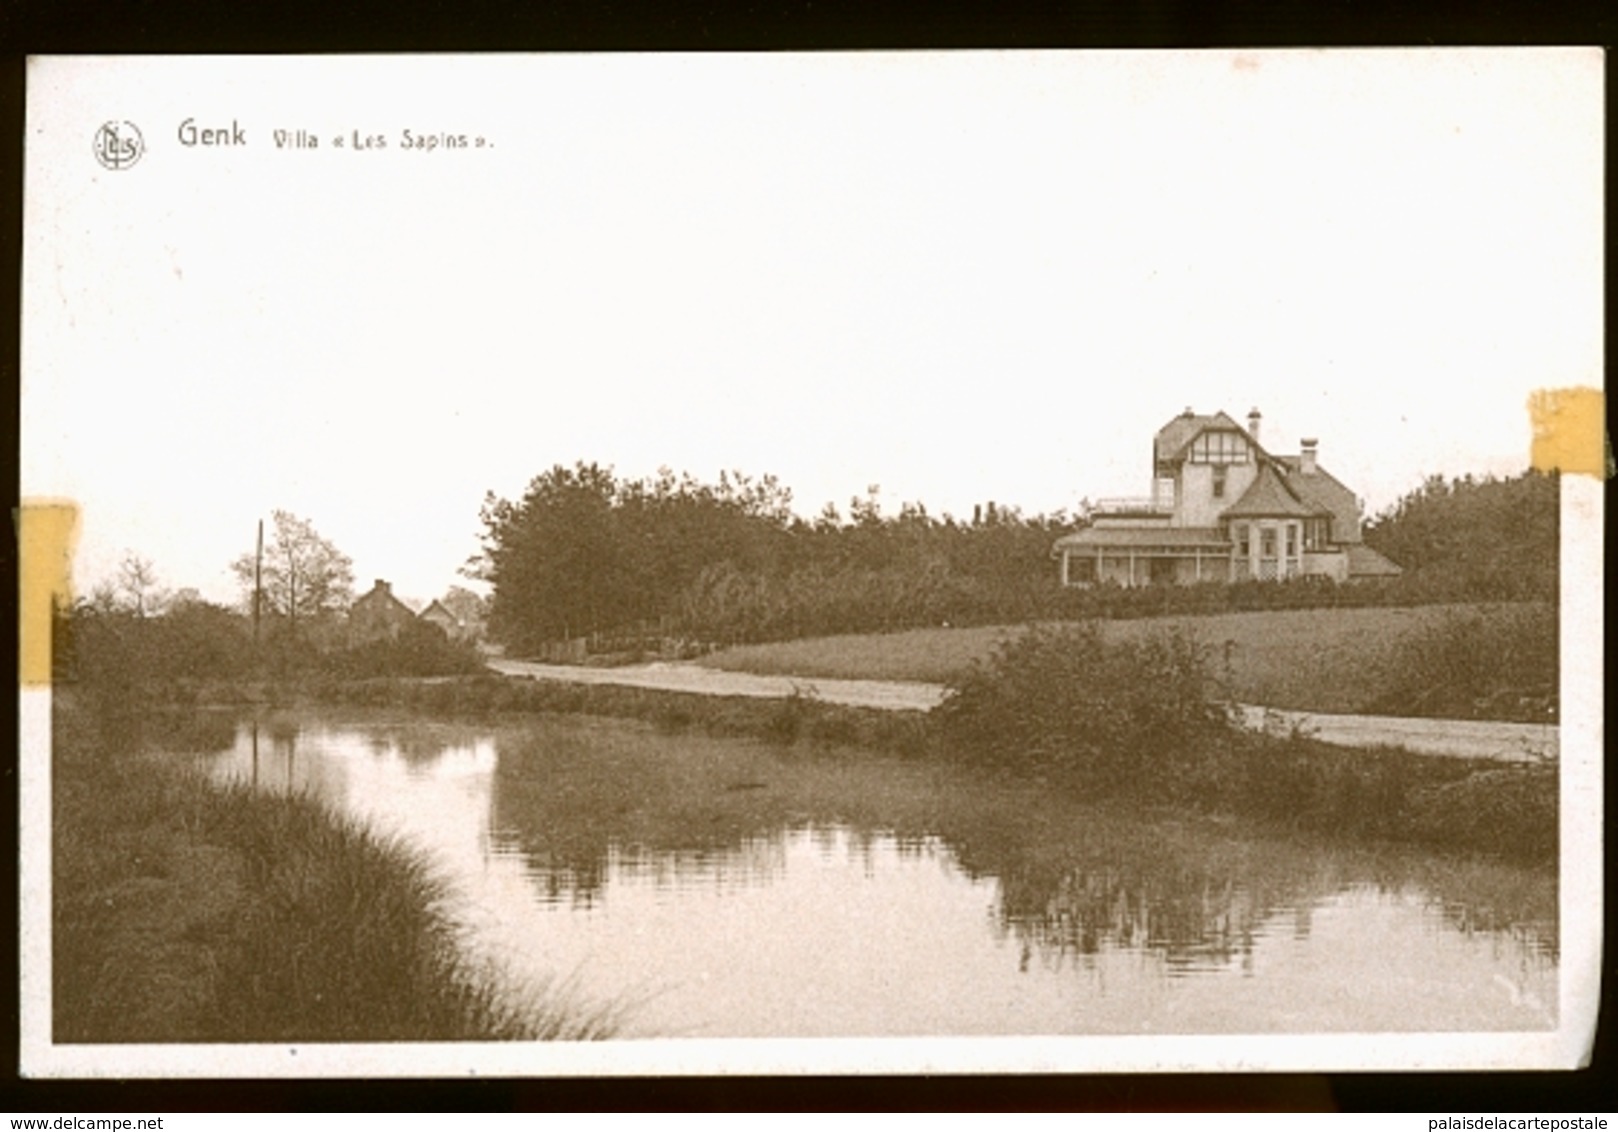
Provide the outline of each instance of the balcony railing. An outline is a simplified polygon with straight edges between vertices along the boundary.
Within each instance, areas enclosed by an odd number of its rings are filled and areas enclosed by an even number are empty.
[[[1093,501],[1091,505],[1091,514],[1098,515],[1142,514],[1163,515],[1172,514],[1172,506],[1149,497],[1111,497]]]

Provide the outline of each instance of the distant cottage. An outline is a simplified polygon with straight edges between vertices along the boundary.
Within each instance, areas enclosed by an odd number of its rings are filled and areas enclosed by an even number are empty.
[[[396,640],[403,631],[416,620],[416,616],[407,605],[394,596],[389,582],[377,578],[372,589],[354,601],[348,614],[348,631],[351,644],[362,644],[380,640]]]
[[[1200,416],[1188,408],[1158,431],[1153,442],[1153,493],[1150,498],[1103,500],[1095,505],[1091,526],[1055,542],[1063,585],[1117,584],[1127,586],[1286,579],[1313,576],[1348,581],[1395,576],[1401,568],[1361,542],[1361,511],[1357,496],[1319,464],[1317,440],[1303,439],[1297,456],[1274,456],[1259,445],[1260,412],[1252,409],[1245,429],[1223,412]]]
[[[420,620],[441,630],[451,639],[459,639],[467,635],[466,627],[461,619],[444,606],[441,601],[436,599],[418,615]]]

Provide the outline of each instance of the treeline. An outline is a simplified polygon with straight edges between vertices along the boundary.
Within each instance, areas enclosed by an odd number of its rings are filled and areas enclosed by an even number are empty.
[[[584,463],[555,467],[534,479],[521,499],[485,498],[482,547],[472,571],[493,586],[490,633],[520,654],[566,639],[678,637],[708,643],[750,642],[918,627],[1230,612],[1244,610],[1556,598],[1556,480],[1531,473],[1511,480],[1433,479],[1367,525],[1367,542],[1406,568],[1404,577],[1371,585],[1334,585],[1317,580],[1188,586],[1062,588],[1052,554],[1054,540],[1083,526],[1083,518],[1064,514],[1031,516],[989,503],[968,520],[934,515],[915,502],[884,516],[875,487],[842,513],[829,506],[811,521],[792,513],[790,491],[774,478],[725,473],[712,485],[666,471],[649,480],[620,479],[610,468]]]
[[[1366,524],[1364,542],[1404,567],[1406,584],[1451,586],[1463,596],[1486,600],[1556,599],[1559,574],[1559,478],[1531,471],[1509,478],[1463,476],[1455,480],[1435,475]]]
[[[317,677],[354,678],[445,675],[480,671],[483,663],[473,645],[451,640],[435,626],[415,622],[394,638],[349,645],[339,620],[308,621],[295,629],[283,618],[265,618],[256,642],[250,618],[231,608],[200,600],[174,600],[156,613],[142,613],[138,607],[86,601],[55,611],[52,652],[53,680],[59,684],[83,683],[109,696],[134,695],[145,689],[224,681],[298,681]]]
[[[811,521],[791,512],[791,493],[774,478],[723,472],[715,485],[666,471],[649,480],[624,480],[600,465],[581,463],[572,468],[557,466],[535,478],[517,502],[488,496],[482,512],[484,544],[473,570],[493,587],[489,632],[519,652],[558,640],[655,625],[659,632],[697,636],[707,640],[743,640],[998,617],[1017,604],[1031,609],[1052,584],[1051,543],[1076,525],[1065,516],[1025,518],[1013,509],[983,508],[970,523],[931,515],[919,504],[907,504],[894,516],[882,516],[877,489],[852,501],[846,516],[830,505]]]

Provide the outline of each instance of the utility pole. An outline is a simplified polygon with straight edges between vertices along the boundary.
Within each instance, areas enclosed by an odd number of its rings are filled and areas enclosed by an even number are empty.
[[[257,538],[254,577],[253,618],[253,639],[256,651],[260,638],[261,572],[263,548],[263,523],[261,518],[257,525]]]

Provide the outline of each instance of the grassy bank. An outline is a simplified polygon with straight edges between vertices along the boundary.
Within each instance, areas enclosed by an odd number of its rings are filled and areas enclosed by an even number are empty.
[[[1555,697],[1556,608],[1546,602],[1382,608],[1282,610],[1101,622],[1104,641],[1111,646],[1139,643],[1166,632],[1187,631],[1210,650],[1211,671],[1237,700],[1288,710],[1545,721]],[[708,656],[701,663],[730,670],[809,677],[953,682],[991,655],[998,644],[1025,631],[1022,626],[909,630],[884,634],[837,636],[732,648]]]
[[[1154,731],[1162,757],[1130,734],[1143,720],[1125,720],[1108,739],[1122,756],[1104,782],[1050,753],[1085,748],[1057,719],[1086,719],[1093,713],[1075,712],[1058,690],[1045,717],[1025,693],[1001,698],[969,722],[960,711],[928,714],[842,707],[805,697],[779,700],[711,696],[599,685],[575,685],[487,676],[435,682],[385,680],[323,685],[319,696],[325,703],[420,712],[437,716],[508,722],[528,714],[596,715],[641,720],[667,736],[706,735],[760,739],[782,747],[852,748],[968,767],[1013,782],[1032,782],[1081,802],[1115,794],[1135,803],[1250,818],[1267,826],[1481,851],[1512,860],[1554,862],[1557,848],[1557,772],[1555,766],[1510,766],[1389,751],[1348,750],[1298,737],[1275,737],[1245,732],[1204,716],[1191,735],[1177,733],[1170,718],[1159,717]]]
[[[957,682],[935,714],[940,741],[957,756],[996,765],[1010,774],[1077,783],[1086,793],[1223,811],[1335,834],[1390,838],[1548,860],[1557,852],[1558,774],[1555,764],[1523,766],[1421,756],[1398,750],[1348,750],[1302,737],[1255,734],[1241,728],[1219,698],[1210,651],[1184,630],[1113,643],[1100,625],[1038,630],[1004,643]]]
[[[316,701],[335,705],[403,710],[442,716],[491,720],[510,713],[592,715],[647,721],[663,733],[755,738],[784,743],[839,744],[916,757],[932,749],[933,729],[924,714],[833,705],[806,695],[780,699],[709,695],[609,685],[577,684],[486,675],[480,677],[432,681],[388,679],[322,683],[312,689]]]
[[[420,855],[338,817],[309,798],[266,794],[212,783],[182,766],[189,732],[221,725],[218,718],[188,716],[175,721],[90,710],[70,693],[58,693],[53,741],[53,1039],[58,1042],[371,1041],[603,1037],[612,1030],[610,1015],[577,1009],[541,988],[518,988],[466,956],[448,888]]]

